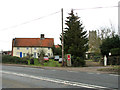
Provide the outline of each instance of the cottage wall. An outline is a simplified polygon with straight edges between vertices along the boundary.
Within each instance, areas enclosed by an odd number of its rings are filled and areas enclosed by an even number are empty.
[[[48,56],[48,57],[52,57],[53,55],[52,49],[49,47],[13,47],[13,56],[22,57],[20,56],[24,57],[27,56],[27,53],[32,54],[33,54],[34,59],[35,58],[38,58],[38,52],[40,54],[41,49],[42,50],[46,53],[44,54]]]

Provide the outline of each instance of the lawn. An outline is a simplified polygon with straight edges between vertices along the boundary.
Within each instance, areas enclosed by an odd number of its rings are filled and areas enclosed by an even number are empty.
[[[49,59],[49,61],[44,62],[44,65],[43,65],[40,63],[39,63],[38,59],[34,59],[34,65],[31,66],[42,66],[55,67],[61,67],[61,63],[57,62],[59,61],[54,61],[54,59]],[[30,65],[30,60],[28,60],[28,65]]]

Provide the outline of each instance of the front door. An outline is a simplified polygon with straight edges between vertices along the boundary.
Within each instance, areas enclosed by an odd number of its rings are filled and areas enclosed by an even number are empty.
[[[20,57],[22,57],[22,52],[20,52]]]

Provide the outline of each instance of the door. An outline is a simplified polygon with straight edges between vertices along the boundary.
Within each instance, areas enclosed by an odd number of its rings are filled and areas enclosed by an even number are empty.
[[[20,52],[20,57],[22,57],[22,52]]]
[[[36,52],[34,52],[34,58],[36,58]]]

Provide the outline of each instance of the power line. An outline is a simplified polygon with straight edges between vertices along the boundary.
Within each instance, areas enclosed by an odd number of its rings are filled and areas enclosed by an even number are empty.
[[[19,27],[19,26],[27,24],[32,22],[35,21],[42,19],[55,14],[59,13],[61,11],[59,11],[52,13],[38,18],[28,21],[24,22],[20,24],[11,26],[6,28],[1,29],[0,31],[9,30],[7,29],[14,28]],[[72,10],[83,10],[96,9],[109,8],[113,8],[118,7],[120,6],[109,6],[105,7],[99,7],[87,8],[75,9]]]
[[[11,26],[6,28],[1,29],[0,31],[9,30],[7,29],[14,28],[19,27],[19,26],[27,24],[32,22],[35,21],[42,19],[55,14],[59,13],[61,11],[57,11],[57,12],[52,13],[38,18],[28,21],[24,22],[20,24]]]
[[[87,8],[75,9],[72,10],[82,10],[95,9],[100,9],[107,8],[111,8],[120,7],[118,6],[109,6],[105,7],[99,7]]]

